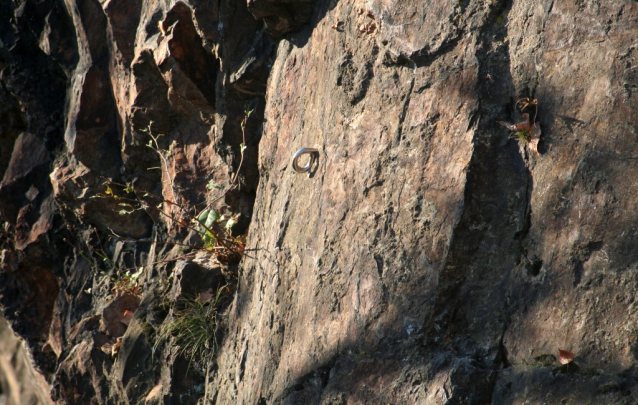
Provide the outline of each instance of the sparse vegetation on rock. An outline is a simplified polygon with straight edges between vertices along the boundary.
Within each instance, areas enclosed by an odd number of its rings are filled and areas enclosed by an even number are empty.
[[[0,401],[70,404],[220,405],[233,404],[534,404],[547,403],[620,405],[638,403],[638,242],[636,197],[638,56],[638,3],[634,1],[376,0],[162,0],[0,0],[0,306],[11,330],[0,324],[0,336],[19,336],[25,350],[0,362]],[[302,176],[290,164],[297,150],[317,150],[312,171]],[[2,376],[39,385],[17,388]]]
[[[157,334],[157,339],[154,345],[155,352],[161,344],[170,344],[175,347],[176,353],[185,355],[191,361],[207,367],[214,359],[218,343],[220,327],[220,321],[218,311],[223,298],[225,289],[221,288],[209,296],[201,293],[196,297],[181,297],[171,304],[172,308],[168,320],[161,325]]]
[[[510,138],[517,140],[536,154],[539,154],[538,145],[540,140],[541,132],[540,125],[536,121],[538,103],[537,99],[531,100],[527,98],[517,100],[516,106],[522,112],[533,108],[534,114],[531,122],[529,113],[521,113],[524,121],[517,124],[510,124],[500,121],[499,124],[512,131]]]

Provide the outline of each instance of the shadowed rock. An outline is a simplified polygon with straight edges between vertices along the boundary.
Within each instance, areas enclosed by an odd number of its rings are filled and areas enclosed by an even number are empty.
[[[441,404],[514,404],[552,402],[621,404],[638,402],[638,345],[634,298],[638,284],[638,207],[635,202],[637,52],[638,3],[629,1],[418,1],[140,0],[0,1],[0,305],[58,403],[239,404],[339,404],[352,403]],[[215,361],[188,358],[172,343],[156,343],[180,297],[210,297],[222,288]],[[241,263],[220,244],[204,248],[194,218],[210,207],[239,224],[227,234],[218,223],[222,242],[236,244]],[[319,160],[310,176],[292,171],[291,158],[300,148],[317,148]],[[25,390],[0,378],[8,399]],[[135,274],[135,288],[124,295],[122,283]],[[530,125],[501,127],[498,122],[521,122],[525,113]],[[236,187],[224,195],[234,178]]]

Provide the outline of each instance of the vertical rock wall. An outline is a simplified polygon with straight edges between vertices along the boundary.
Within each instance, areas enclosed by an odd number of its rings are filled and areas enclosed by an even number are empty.
[[[634,303],[637,288],[636,123],[633,117],[637,79],[638,4],[632,1],[398,1],[225,1],[70,0],[16,1],[0,4],[0,214],[3,222],[0,302],[14,331],[25,340],[38,369],[52,386],[52,399],[60,403],[139,403],[300,404],[398,403],[457,404],[589,403],[622,404],[637,401],[637,330]],[[248,229],[248,243],[240,266],[221,269],[207,257],[166,262],[179,256],[179,248],[147,241],[188,242],[198,239],[166,221],[167,206],[122,216],[115,200],[90,198],[102,192],[107,178],[191,206],[215,199],[220,192],[207,184],[227,185],[239,167],[242,121],[250,109],[240,187],[218,202],[231,214],[241,213],[240,228]],[[224,336],[207,376],[169,348],[157,352],[152,347],[167,314],[166,300],[180,291],[195,294],[236,278],[237,288],[223,308]],[[102,274],[93,258],[100,249],[121,266],[144,266],[138,296],[113,296],[113,274]],[[542,132],[537,154],[514,139],[497,121],[520,122],[526,99],[539,105],[527,107]],[[305,146],[319,149],[319,161],[309,174],[297,174],[291,167],[292,154]],[[167,152],[165,163],[146,144],[156,135]],[[575,360],[561,366],[559,350],[574,352]]]
[[[637,31],[635,4],[573,4],[548,2],[464,2],[449,5],[366,2],[336,2],[319,4],[309,28],[281,40],[269,80],[263,139],[260,146],[260,187],[249,242],[256,255],[246,258],[239,290],[229,314],[230,331],[218,360],[219,370],[213,385],[219,403],[543,403],[623,403],[635,397],[635,338],[633,314],[636,267],[629,241],[635,227],[635,182],[629,174],[635,165],[631,59]],[[538,99],[537,117],[542,133],[539,156],[510,139],[497,120],[520,121],[515,101],[525,96]],[[319,165],[311,177],[292,172],[289,159],[302,146],[320,149]],[[561,368],[559,349],[575,352],[577,361]]]

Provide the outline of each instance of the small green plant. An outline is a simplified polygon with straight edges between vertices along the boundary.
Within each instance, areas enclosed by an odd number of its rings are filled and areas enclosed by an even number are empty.
[[[161,150],[158,140],[162,135],[154,135],[151,130],[151,123],[146,131],[151,138],[146,146],[153,150],[160,158],[161,166],[148,169],[160,169],[167,179],[172,199],[167,199],[133,187],[130,183],[122,184],[105,178],[104,184],[106,190],[102,193],[98,193],[90,198],[101,198],[112,199],[118,202],[120,215],[128,215],[138,210],[157,213],[163,216],[179,228],[185,228],[196,231],[202,237],[203,245],[188,245],[175,242],[170,243],[198,250],[205,250],[215,253],[219,260],[225,262],[237,262],[242,258],[246,242],[244,234],[236,237],[232,233],[232,229],[238,222],[239,215],[227,216],[222,215],[216,210],[212,206],[238,185],[239,176],[244,160],[244,153],[247,148],[245,137],[246,126],[252,110],[246,112],[241,124],[243,142],[240,145],[240,160],[237,171],[231,178],[229,186],[222,192],[220,196],[208,202],[200,212],[196,207],[180,202],[169,171],[169,156],[176,145],[174,141],[167,150]],[[211,179],[205,187],[209,190],[224,188]],[[123,238],[111,231],[115,237],[136,242],[141,241]],[[171,206],[177,209],[164,209]]]
[[[205,247],[209,250],[213,250],[217,242],[218,235],[212,231],[214,224],[221,220],[221,216],[217,210],[211,209],[207,209],[202,211],[198,217],[196,223],[198,232],[203,240]]]
[[[120,215],[127,215],[136,210],[144,210],[156,212],[169,219],[180,228],[185,228],[195,231],[202,237],[203,245],[192,245],[175,242],[157,242],[178,245],[197,250],[207,250],[215,253],[225,261],[238,261],[242,257],[245,243],[245,239],[241,236],[236,237],[232,235],[232,229],[237,223],[238,215],[229,217],[222,215],[215,209],[207,208],[198,213],[194,208],[190,208],[137,189],[128,184],[122,184],[106,180],[104,184],[106,188],[104,193],[99,193],[91,198],[109,198],[119,201],[119,205],[123,208],[119,211]],[[126,238],[115,233],[111,230],[112,235],[122,240],[134,242],[149,242],[145,240]],[[161,208],[166,205],[177,207],[177,212],[166,212]],[[114,190],[120,188],[124,194],[119,194]]]
[[[218,184],[213,180],[212,179],[207,183],[206,187],[208,190],[219,189],[223,189],[223,186],[222,186]]]
[[[509,138],[511,139],[515,139],[526,145],[531,141],[531,135],[529,131],[525,129],[517,129],[510,134]]]
[[[116,297],[126,294],[141,296],[142,290],[138,282],[139,278],[143,272],[144,266],[128,268],[120,268],[108,255],[102,246],[102,242],[96,229],[95,234],[98,245],[97,249],[89,247],[90,253],[85,254],[82,249],[75,246],[65,238],[64,241],[72,248],[85,260],[90,264],[91,268],[100,273],[105,274],[112,270],[115,274],[110,278],[113,285],[111,289],[112,294]],[[101,260],[102,264],[99,263]]]
[[[537,99],[523,98],[516,101],[516,106],[522,114],[524,121],[514,124],[498,121],[500,125],[504,126],[511,131],[510,139],[515,139],[534,152],[534,153],[539,154],[538,149],[538,144],[540,140],[541,132],[540,126],[535,123],[538,103]],[[527,110],[534,110],[534,117],[530,122],[530,115],[522,112]]]
[[[118,272],[120,278],[114,278],[111,280],[115,283],[111,290],[116,297],[126,294],[141,296],[142,291],[138,283],[138,277],[142,274],[144,267],[139,267],[139,269],[134,272],[131,270],[122,271]]]
[[[217,336],[220,324],[218,312],[223,296],[223,288],[218,290],[216,294],[204,300],[201,293],[199,297],[181,297],[174,303],[172,311],[172,318],[164,322],[158,332],[156,341],[152,352],[157,352],[158,347],[166,342],[170,342],[177,347],[177,353],[183,355],[189,359],[189,368],[193,361],[204,366],[213,360],[217,347]]]

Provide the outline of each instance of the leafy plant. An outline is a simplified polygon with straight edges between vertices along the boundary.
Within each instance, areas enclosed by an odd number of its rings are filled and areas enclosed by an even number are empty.
[[[218,211],[211,209],[206,209],[200,213],[200,214],[197,218],[197,229],[207,249],[213,249],[217,241],[217,236],[211,229],[215,223],[219,221],[221,217]]]
[[[223,216],[215,209],[207,208],[198,213],[194,208],[190,208],[137,189],[128,184],[122,184],[109,181],[105,181],[106,192],[95,194],[94,198],[112,198],[118,200],[120,206],[125,207],[119,212],[122,216],[137,210],[153,211],[169,219],[179,227],[195,231],[202,237],[203,245],[186,244],[178,242],[156,242],[183,246],[187,248],[210,251],[215,253],[226,262],[241,259],[246,241],[242,236],[236,237],[232,235],[232,229],[237,222],[239,215],[229,217]],[[117,234],[111,230],[112,235],[123,240],[135,242],[155,242],[155,241],[126,238]],[[161,209],[164,205],[177,206],[179,215],[172,212],[166,212]],[[119,195],[114,191],[116,187],[121,189],[127,194]]]
[[[511,124],[500,121],[497,122],[512,131],[509,138],[516,139],[535,153],[539,155],[538,148],[538,144],[540,140],[541,130],[535,121],[538,102],[536,99],[523,98],[517,101],[516,105],[522,113],[524,110],[534,109],[534,119],[530,122],[530,116],[527,112],[522,114],[524,121],[515,124]]]
[[[223,186],[222,186],[218,184],[213,180],[212,179],[207,183],[206,187],[208,190],[219,189],[223,189]]]
[[[142,265],[137,271],[133,272],[132,270],[122,271],[119,272],[119,278],[114,278],[111,280],[115,282],[112,291],[116,297],[124,294],[141,295],[141,289],[138,283],[138,278],[142,273],[144,268]]]
[[[158,140],[162,135],[153,135],[150,122],[147,132],[151,139],[146,146],[154,150],[159,157],[162,165],[151,169],[161,169],[168,179],[172,199],[167,199],[142,190],[137,189],[129,183],[123,184],[107,179],[104,183],[105,191],[97,194],[91,198],[107,198],[116,200],[121,208],[118,214],[127,215],[139,210],[157,213],[165,217],[180,228],[185,228],[196,231],[202,237],[203,245],[190,245],[174,242],[170,243],[200,250],[206,250],[216,253],[218,258],[226,262],[240,260],[243,255],[245,244],[245,236],[235,237],[232,233],[232,228],[237,224],[239,215],[227,217],[222,215],[216,210],[212,208],[213,204],[222,198],[238,185],[238,177],[244,162],[244,153],[247,148],[245,138],[246,123],[253,111],[247,111],[241,123],[243,141],[240,145],[240,160],[238,168],[232,177],[229,185],[220,196],[211,201],[199,213],[196,207],[180,203],[169,172],[169,156],[172,150],[177,145],[174,141],[166,151],[160,148]],[[206,187],[210,190],[223,188],[211,179]],[[178,210],[164,210],[165,206],[176,207]],[[118,239],[122,237],[111,231]],[[132,240],[139,243],[141,240]]]
[[[531,141],[531,133],[526,129],[518,129],[513,131],[510,135],[510,139],[516,139],[526,145]]]

